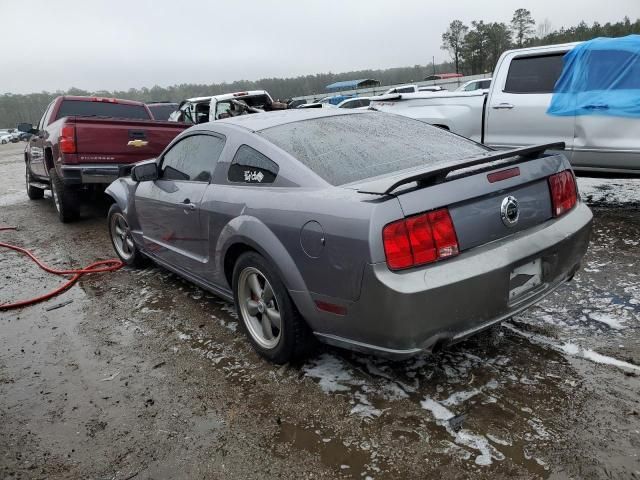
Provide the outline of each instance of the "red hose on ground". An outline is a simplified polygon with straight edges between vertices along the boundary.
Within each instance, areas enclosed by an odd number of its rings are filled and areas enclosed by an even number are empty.
[[[114,271],[121,268],[124,264],[119,260],[113,259],[95,262],[81,269],[76,269],[62,270],[54,269],[44,264],[32,253],[28,250],[14,245],[0,242],[0,247],[8,248],[28,256],[32,260],[44,271],[57,275],[72,275],[72,277],[63,285],[43,295],[34,298],[11,303],[6,303],[0,304],[0,311],[23,307],[44,301],[53,297],[68,289],[82,276],[86,274],[107,272]],[[0,231],[9,230],[17,230],[16,227],[0,227]]]

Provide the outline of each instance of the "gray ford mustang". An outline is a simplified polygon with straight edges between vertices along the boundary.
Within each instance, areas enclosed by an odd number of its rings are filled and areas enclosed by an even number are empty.
[[[556,153],[563,145],[545,145],[498,152],[413,119],[378,112],[331,109],[307,109],[242,116],[194,126],[180,134],[157,159],[139,163],[106,189],[114,201],[108,219],[110,236],[118,256],[130,266],[148,258],[226,300],[235,301],[240,321],[257,352],[279,364],[305,352],[313,338],[342,347],[400,359],[451,344],[527,308],[573,277],[587,248],[592,226],[592,213],[579,199],[574,175],[565,156]]]

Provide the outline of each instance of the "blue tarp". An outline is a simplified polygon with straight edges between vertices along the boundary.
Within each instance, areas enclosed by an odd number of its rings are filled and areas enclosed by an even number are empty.
[[[598,38],[579,44],[566,54],[563,59],[563,70],[555,86],[551,102],[547,114],[561,116],[588,115],[604,115],[630,117],[640,117],[640,35],[630,35],[622,38]]]

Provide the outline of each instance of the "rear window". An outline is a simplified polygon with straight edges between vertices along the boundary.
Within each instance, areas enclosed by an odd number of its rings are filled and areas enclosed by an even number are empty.
[[[367,113],[326,117],[290,123],[263,130],[257,133],[296,158],[326,181],[334,185],[341,185],[410,168],[440,164],[485,152],[485,148],[475,143],[419,121],[391,114],[373,112]]]
[[[147,105],[151,111],[154,119],[159,120],[168,120],[170,116],[177,108],[177,104],[157,104],[155,105]]]
[[[151,117],[143,105],[134,105],[95,101],[75,100],[63,100],[57,114],[57,118],[61,118],[67,116],[90,116],[148,120]]]
[[[504,91],[508,93],[552,93],[556,82],[560,76],[563,66],[563,59],[564,53],[551,55],[521,57],[513,59],[510,65],[505,85]]]

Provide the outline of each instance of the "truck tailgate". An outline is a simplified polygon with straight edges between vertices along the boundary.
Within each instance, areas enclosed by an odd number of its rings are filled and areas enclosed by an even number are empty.
[[[75,125],[77,152],[76,159],[77,163],[104,163],[122,164],[131,163],[159,155],[168,144],[187,126],[179,123],[155,121],[141,121],[120,119],[84,118],[76,117],[68,123]]]

